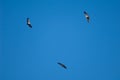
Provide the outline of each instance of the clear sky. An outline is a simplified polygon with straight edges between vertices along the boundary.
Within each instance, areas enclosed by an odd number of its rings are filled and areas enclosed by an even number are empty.
[[[0,80],[120,80],[120,19],[120,0],[1,0],[0,3]],[[83,13],[86,10],[90,16],[90,23],[87,23]],[[26,18],[29,17],[31,21],[33,28],[29,28],[26,24]],[[57,63],[58,62],[64,63],[67,67],[67,70],[59,66]]]

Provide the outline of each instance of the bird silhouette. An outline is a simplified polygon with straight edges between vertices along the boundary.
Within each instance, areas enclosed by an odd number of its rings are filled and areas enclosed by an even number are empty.
[[[67,69],[67,67],[63,64],[59,62],[56,64],[58,64],[65,69]]]
[[[27,18],[27,24],[31,29],[32,27],[32,26],[30,22],[30,20],[31,19]]]
[[[85,11],[84,10],[84,14],[86,18],[88,23],[90,22],[90,18],[87,12]]]

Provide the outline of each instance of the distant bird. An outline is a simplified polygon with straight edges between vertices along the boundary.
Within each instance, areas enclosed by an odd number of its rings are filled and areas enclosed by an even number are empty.
[[[27,24],[31,29],[32,27],[32,26],[30,22],[30,20],[31,19],[27,18]]]
[[[84,14],[86,18],[88,23],[89,23],[90,19],[90,18],[87,12],[85,11],[84,10]]]
[[[58,64],[62,67],[66,69],[68,68],[63,64],[58,62],[57,64]]]

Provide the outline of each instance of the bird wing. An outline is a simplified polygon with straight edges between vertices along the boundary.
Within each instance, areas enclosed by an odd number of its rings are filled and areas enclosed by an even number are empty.
[[[30,24],[27,25],[31,28],[32,28],[32,25]]]
[[[58,62],[59,65],[66,69],[68,68],[63,64]]]

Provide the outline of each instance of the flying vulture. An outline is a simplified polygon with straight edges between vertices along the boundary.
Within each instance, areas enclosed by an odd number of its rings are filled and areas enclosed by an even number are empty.
[[[31,19],[27,18],[27,24],[31,29],[32,27],[32,26],[30,22],[30,20]]]
[[[89,23],[90,18],[87,12],[85,11],[84,10],[84,14],[86,18],[88,23]]]
[[[58,62],[59,65],[64,68],[67,69],[67,67],[63,64]]]

